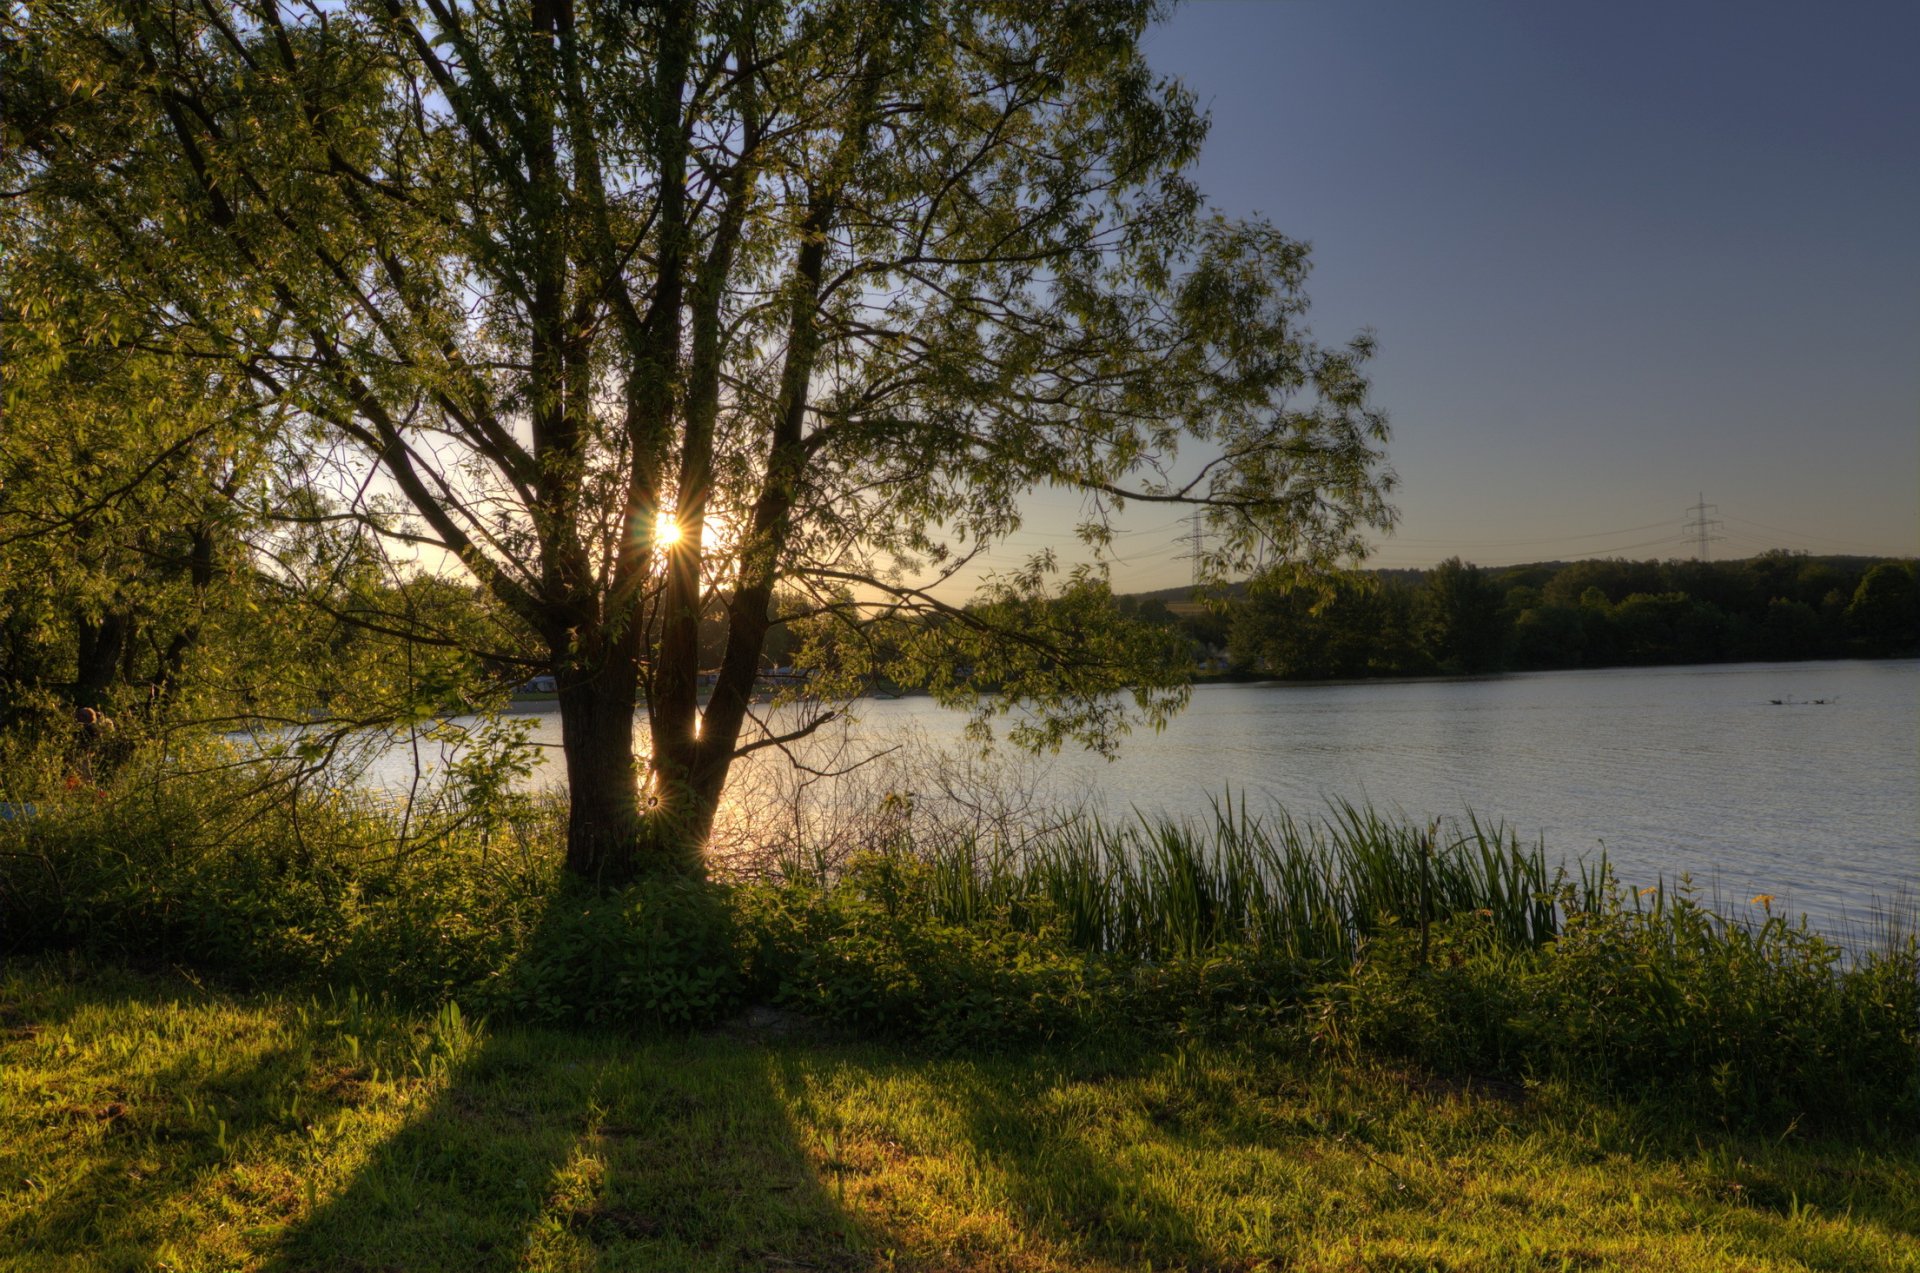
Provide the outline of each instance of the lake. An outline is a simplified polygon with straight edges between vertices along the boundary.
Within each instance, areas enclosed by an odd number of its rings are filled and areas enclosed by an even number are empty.
[[[1860,920],[1874,900],[1912,894],[1920,877],[1920,660],[1725,665],[1539,673],[1484,678],[1304,685],[1213,685],[1196,688],[1191,706],[1161,734],[1138,733],[1124,741],[1117,761],[1075,751],[1040,760],[1001,756],[990,772],[1028,785],[1026,800],[1084,804],[1108,815],[1200,816],[1229,791],[1258,809],[1281,805],[1298,815],[1314,815],[1334,799],[1366,804],[1419,821],[1468,813],[1503,822],[1527,841],[1544,836],[1550,859],[1590,857],[1603,847],[1623,882],[1639,886],[1689,873],[1710,897],[1733,903],[1764,893],[1829,929]],[[846,756],[909,739],[924,783],[928,755],[944,766],[963,750],[961,717],[920,698],[859,701]],[[736,783],[742,792],[777,781],[762,757]],[[535,738],[557,744],[559,719],[551,710],[539,713]],[[863,799],[904,781],[897,772],[853,789]],[[822,742],[807,754],[824,766]]]

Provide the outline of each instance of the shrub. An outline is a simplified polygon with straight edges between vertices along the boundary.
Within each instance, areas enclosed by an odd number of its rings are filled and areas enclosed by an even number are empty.
[[[214,754],[136,757],[105,789],[44,784],[32,815],[0,822],[0,954],[64,948],[114,962],[188,966],[243,986],[357,986],[427,1003],[463,991],[511,962],[530,932],[557,875],[557,857],[537,826],[522,826],[519,852],[502,846],[501,827],[457,826],[424,842],[401,840],[393,813],[370,800],[286,784],[271,766]]]
[[[742,927],[750,936],[748,965],[757,994],[847,1029],[920,1038],[942,1047],[1007,1045],[1075,1036],[1088,1029],[1101,979],[1097,965],[1069,949],[1053,924],[1016,928],[1002,915],[986,913],[963,925],[939,919],[931,909],[932,869],[924,862],[901,853],[872,853],[855,858],[844,875],[832,884],[800,883],[750,886],[738,895]]]
[[[517,1019],[541,1023],[630,1028],[684,1027],[709,1023],[740,1004],[743,983],[733,918],[725,891],[698,880],[642,880],[608,896],[570,885],[556,889],[537,926],[512,963],[497,968],[475,996],[482,1005]]]
[[[1627,908],[1616,894],[1606,907],[1570,914],[1561,937],[1541,952],[1525,980],[1529,1010],[1517,1024],[1533,1053],[1546,1056],[1563,1072],[1596,1074],[1623,1088],[1661,1090],[1721,1117],[1882,1116],[1913,1098],[1920,1059],[1920,1010],[1914,947],[1846,964],[1841,948],[1807,927],[1768,914],[1757,924],[1736,923],[1706,910],[1686,896],[1662,896],[1650,909]]]
[[[1662,897],[1647,909],[1627,906],[1617,891],[1599,908],[1570,910],[1560,936],[1538,948],[1513,948],[1488,940],[1478,916],[1462,916],[1435,928],[1424,954],[1417,933],[1397,926],[1376,934],[1348,974],[1324,987],[1314,1009],[1317,1038],[1346,1050],[1387,1052],[1440,1068],[1563,1077],[1666,1100],[1717,1119],[1781,1123],[1801,1116],[1830,1121],[1920,1113],[1920,944],[1846,963],[1840,948],[1806,927],[1769,915],[1751,926],[1717,916],[1684,896]]]
[[[1345,974],[1317,988],[1308,1011],[1316,1039],[1348,1053],[1378,1052],[1411,1058],[1443,1071],[1505,1073],[1524,1068],[1524,1045],[1513,1024],[1525,1007],[1521,982],[1530,952],[1500,943],[1482,913],[1455,916],[1422,932],[1385,918]]]

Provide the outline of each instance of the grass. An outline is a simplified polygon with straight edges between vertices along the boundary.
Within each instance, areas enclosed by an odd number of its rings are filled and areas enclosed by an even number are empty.
[[[406,1014],[357,997],[232,997],[186,981],[20,961],[0,966],[0,1270],[834,1269],[838,1270],[1403,1269],[1913,1270],[1920,1267],[1920,1144],[1880,1126],[1845,1139],[1740,1136],[1675,1117],[1670,1106],[1601,1100],[1556,1086],[1476,1085],[1280,1048],[1180,1046],[979,1057],[930,1055],[744,1025],[660,1040],[481,1027],[453,1010]]]
[[[1590,908],[1607,889],[1605,861],[1570,882],[1565,871],[1549,868],[1543,844],[1523,847],[1511,830],[1475,819],[1418,826],[1346,803],[1334,803],[1324,818],[1300,821],[1281,811],[1265,818],[1230,800],[1214,804],[1210,820],[1075,820],[1017,848],[964,841],[924,847],[936,873],[932,899],[941,919],[965,924],[988,914],[1037,914],[1062,924],[1075,949],[1150,959],[1196,956],[1222,946],[1251,945],[1304,961],[1344,967],[1383,915],[1424,924],[1463,912],[1481,911],[1508,945],[1535,945],[1556,933],[1555,890],[1566,885],[1568,899]]]

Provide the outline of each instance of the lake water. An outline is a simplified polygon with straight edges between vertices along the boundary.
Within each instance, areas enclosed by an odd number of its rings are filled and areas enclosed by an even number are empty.
[[[1161,734],[1135,733],[1114,762],[1072,751],[1047,760],[1000,759],[1000,773],[1042,773],[1039,797],[1081,801],[1107,814],[1202,815],[1223,794],[1312,816],[1334,799],[1367,804],[1417,820],[1467,813],[1503,822],[1527,841],[1543,836],[1551,860],[1607,853],[1623,882],[1638,885],[1687,874],[1719,901],[1741,903],[1762,892],[1827,928],[1861,920],[1873,902],[1912,894],[1920,883],[1920,660],[1708,666],[1521,674],[1489,678],[1313,685],[1219,685],[1196,688],[1191,706]],[[921,756],[963,752],[963,718],[920,698],[855,703],[852,754],[912,737]],[[557,744],[558,718],[550,711],[539,715],[535,738]],[[744,771],[741,789],[771,781],[766,765]]]

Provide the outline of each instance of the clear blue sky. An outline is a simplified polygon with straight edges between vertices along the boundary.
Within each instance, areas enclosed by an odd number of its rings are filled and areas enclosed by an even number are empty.
[[[1726,521],[1713,554],[1734,557],[1771,547],[1880,554],[1920,553],[1920,4],[1527,3],[1403,0],[1199,0],[1148,37],[1152,63],[1195,89],[1214,123],[1198,179],[1226,213],[1259,213],[1314,247],[1313,328],[1325,340],[1370,326],[1379,337],[1375,397],[1392,414],[1403,523],[1374,564],[1424,566],[1454,553],[1490,565],[1557,557],[1690,555],[1679,529],[1699,491]],[[1185,578],[1165,509],[1140,509],[1114,582],[1124,590],[1167,586]],[[1057,498],[1036,500],[1029,530],[994,555],[1002,566],[1038,546],[1066,547],[1075,504]]]

